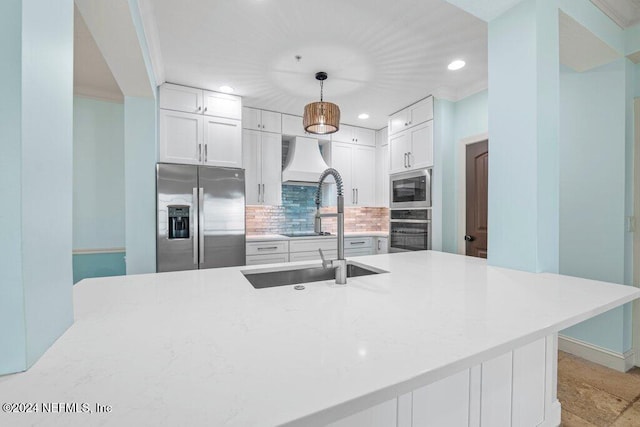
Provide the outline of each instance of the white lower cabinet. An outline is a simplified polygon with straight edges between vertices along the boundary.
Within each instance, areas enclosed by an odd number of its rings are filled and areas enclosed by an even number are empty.
[[[310,252],[306,252],[290,253],[289,258],[290,262],[301,261],[320,261],[321,259],[318,251],[312,251]],[[337,250],[323,250],[323,252],[325,259],[337,259]]]
[[[276,241],[270,241],[250,242],[246,243],[246,265],[254,265],[289,262],[289,242],[285,240],[278,240]]]
[[[375,253],[378,254],[385,254],[389,252],[389,242],[387,237],[379,237],[375,238]]]
[[[494,427],[527,426],[541,426],[548,427],[560,425],[560,405],[557,399],[556,387],[557,379],[557,335],[553,334],[445,377],[441,379],[328,424],[331,427],[418,427],[444,426],[451,427],[487,426]]]

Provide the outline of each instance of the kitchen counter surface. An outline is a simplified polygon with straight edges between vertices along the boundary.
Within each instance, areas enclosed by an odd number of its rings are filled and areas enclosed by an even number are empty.
[[[246,242],[274,241],[280,240],[303,239],[316,239],[337,238],[336,234],[324,236],[300,236],[290,237],[278,234],[250,234],[246,236]],[[352,237],[389,237],[389,232],[374,231],[369,232],[345,232],[345,238]]]
[[[266,266],[230,268],[82,280],[74,289],[75,323],[28,372],[0,377],[0,402],[72,402],[109,405],[113,408],[108,414],[0,413],[0,425],[82,426],[87,425],[211,425],[220,426],[319,425],[373,405],[420,386],[425,385],[630,301],[640,294],[636,288],[550,274],[534,274],[486,266],[486,260],[428,251],[358,257],[358,262],[384,269],[391,273],[349,279],[346,287],[327,282],[309,283],[303,292],[288,286],[256,290],[246,280],[240,271]]]

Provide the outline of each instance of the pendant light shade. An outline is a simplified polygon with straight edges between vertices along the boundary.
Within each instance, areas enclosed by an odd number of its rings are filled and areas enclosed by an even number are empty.
[[[321,94],[320,101],[311,103],[305,106],[303,118],[303,124],[305,131],[314,134],[329,134],[334,133],[339,130],[340,116],[340,109],[336,104],[323,101],[323,83],[327,78],[327,73],[323,72],[318,72],[315,77],[321,84]]]

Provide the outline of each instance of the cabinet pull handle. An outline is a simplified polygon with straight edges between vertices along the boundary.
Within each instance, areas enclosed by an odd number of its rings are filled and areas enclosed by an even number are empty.
[[[257,184],[258,188],[258,203],[262,202],[261,201],[261,184]]]
[[[198,106],[197,110],[198,112],[202,110],[202,107],[200,106]]]
[[[204,151],[204,162],[207,163],[208,159],[208,144],[205,144]]]
[[[198,144],[198,161],[201,162],[202,160],[202,144]]]
[[[208,107],[205,107],[204,110],[205,114],[207,111]]]
[[[409,152],[407,154],[408,163],[408,167],[411,167],[411,154],[413,153]]]
[[[359,204],[359,190],[360,189],[356,188],[356,204]]]
[[[363,241],[358,241],[356,242],[350,242],[350,245],[357,245],[364,244],[367,242]]]
[[[355,204],[355,188],[352,188],[352,203]]]
[[[404,153],[404,167],[407,168],[407,153]]]
[[[258,251],[265,250],[276,250],[279,248],[276,246],[273,246],[269,247],[261,247],[257,248]]]
[[[266,202],[265,201],[265,184],[262,184],[262,203]]]

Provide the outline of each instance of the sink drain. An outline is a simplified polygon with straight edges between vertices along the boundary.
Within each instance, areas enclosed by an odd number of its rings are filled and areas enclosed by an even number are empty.
[[[294,288],[296,290],[304,290],[305,288],[305,286],[303,285],[295,285]]]

